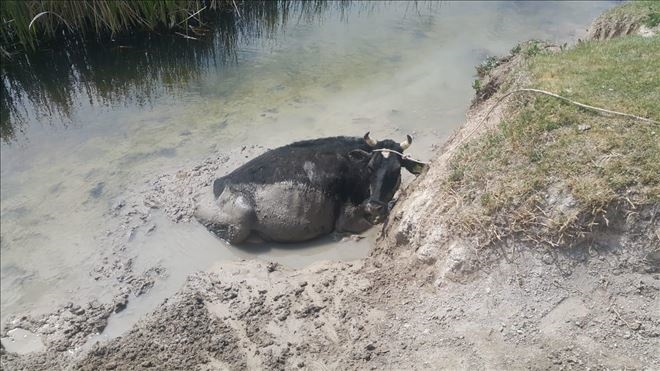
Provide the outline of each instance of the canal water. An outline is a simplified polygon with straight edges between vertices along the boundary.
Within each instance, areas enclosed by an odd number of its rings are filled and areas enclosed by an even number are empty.
[[[428,160],[439,143],[461,124],[473,94],[474,67],[488,56],[505,54],[519,42],[534,38],[570,43],[583,35],[586,25],[614,2],[469,2],[401,2],[329,3],[313,11],[295,8],[252,19],[234,18],[220,22],[195,40],[169,36],[117,40],[103,45],[69,45],[66,50],[44,50],[3,70],[1,169],[1,301],[2,325],[11,315],[46,312],[63,303],[107,299],[111,288],[89,275],[103,254],[101,241],[114,217],[109,211],[118,198],[159,176],[193,166],[212,154],[253,145],[273,148],[296,140],[339,135],[362,135],[369,130],[374,137],[401,140],[409,133],[415,138],[409,152],[419,159]],[[220,242],[195,223],[174,223],[156,211],[153,216],[159,227],[150,235],[140,235],[130,241],[136,271],[160,264],[168,273],[152,289],[111,320],[110,335],[120,334],[137,318],[180,287],[188,274],[224,260],[255,259],[274,261],[296,268],[321,260],[350,260],[366,257],[378,231],[372,231],[360,242],[337,242],[333,237],[294,247],[267,245],[255,250],[238,250]]]

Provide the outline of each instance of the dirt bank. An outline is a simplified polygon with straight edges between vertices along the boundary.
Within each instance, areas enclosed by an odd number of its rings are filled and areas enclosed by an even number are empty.
[[[298,271],[255,261],[226,264],[190,276],[185,287],[122,337],[78,352],[60,351],[47,343],[47,351],[21,356],[1,350],[2,369],[190,369],[422,369],[426,368],[467,369],[660,369],[657,350],[660,345],[660,203],[651,201],[634,209],[611,209],[605,225],[593,228],[572,243],[554,246],[529,239],[526,233],[514,233],[492,240],[482,229],[460,229],[456,222],[457,212],[470,206],[445,186],[453,175],[452,160],[464,144],[498,130],[498,124],[526,100],[498,101],[506,93],[530,83],[532,78],[526,69],[528,59],[539,53],[559,52],[559,47],[530,42],[492,65],[485,73],[481,91],[468,113],[466,124],[449,140],[433,160],[430,170],[402,192],[372,256],[355,263],[320,263]],[[162,181],[153,201],[175,220],[186,220],[191,209],[188,198],[219,169],[212,160],[191,177],[183,173],[176,180]],[[566,212],[575,206],[569,188],[538,188],[543,198],[541,213]],[[69,308],[73,319],[79,308]]]
[[[658,13],[657,6],[650,1],[634,1],[611,9],[605,12],[594,21],[588,29],[587,40],[606,40],[616,37],[636,34],[647,37],[657,35],[660,30],[660,13]]]

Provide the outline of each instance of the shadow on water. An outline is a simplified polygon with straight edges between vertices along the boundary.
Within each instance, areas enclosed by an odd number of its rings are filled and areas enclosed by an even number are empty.
[[[294,243],[259,242],[240,244],[242,245],[232,245],[233,248],[252,254],[262,254],[267,253],[274,249],[285,251],[292,251],[324,246],[330,244],[336,243],[342,239],[341,235],[335,233],[316,238],[312,240]]]
[[[344,20],[352,3],[348,1],[333,2],[318,0],[309,2],[280,1],[241,2],[238,11],[208,11],[196,27],[191,27],[186,36],[179,32],[157,33],[137,33],[130,35],[118,35],[109,40],[69,38],[33,53],[15,56],[9,60],[3,59],[1,68],[2,82],[0,105],[0,137],[4,143],[14,142],[30,122],[67,125],[73,124],[72,116],[83,101],[94,107],[133,104],[139,107],[151,104],[155,98],[165,95],[176,96],[180,86],[199,78],[204,73],[240,61],[240,50],[256,40],[273,41],[277,33],[283,30],[288,22],[321,22],[325,13],[329,11],[337,12]],[[361,8],[373,8],[377,4],[360,4]]]

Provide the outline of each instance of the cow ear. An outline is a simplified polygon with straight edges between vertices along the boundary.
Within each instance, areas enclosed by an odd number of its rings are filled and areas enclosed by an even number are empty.
[[[355,162],[362,162],[366,161],[370,159],[371,155],[370,153],[360,149],[351,150],[348,154],[349,159]]]
[[[409,159],[403,159],[402,162],[402,166],[406,168],[409,172],[415,175],[419,175],[430,167],[427,164],[419,162]]]

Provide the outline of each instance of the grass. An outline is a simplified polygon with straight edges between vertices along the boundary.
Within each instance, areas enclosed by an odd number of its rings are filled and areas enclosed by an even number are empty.
[[[476,67],[477,75],[481,78],[482,78],[495,68],[500,64],[500,59],[494,56],[489,56],[481,63]],[[475,90],[479,90],[477,89],[475,88]]]
[[[0,40],[3,54],[7,55],[16,50],[34,50],[42,43],[58,37],[63,34],[84,36],[90,34],[98,35],[113,34],[137,30],[180,29],[187,33],[189,24],[200,20],[200,15],[193,15],[203,9],[231,8],[234,4],[231,0],[157,0],[145,1],[111,0],[5,0],[0,3]]]
[[[607,225],[615,218],[637,212],[642,206],[660,203],[660,125],[647,123],[614,116],[599,115],[547,96],[518,96],[498,128],[463,146],[450,161],[450,175],[445,185],[448,194],[456,198],[452,228],[458,232],[481,235],[481,245],[487,245],[514,235],[543,245],[565,246],[577,243],[596,228]],[[660,120],[660,37],[648,38],[630,36],[607,41],[583,43],[572,49],[559,53],[526,53],[525,72],[531,81],[529,86],[554,92],[583,103]]]
[[[613,39],[607,42],[595,42],[583,43],[574,48],[563,53],[542,55],[530,61],[530,70],[539,88],[555,92],[577,101],[587,101],[593,105],[620,111],[629,111],[639,115],[660,120],[660,57],[660,42],[659,38],[626,37]]]
[[[477,93],[479,93],[481,91],[482,87],[481,81],[479,79],[475,79],[473,82],[472,87],[475,91]]]
[[[540,53],[541,52],[540,43],[540,42],[535,40],[530,43],[530,45],[526,48],[525,52],[527,56],[534,56]]]

